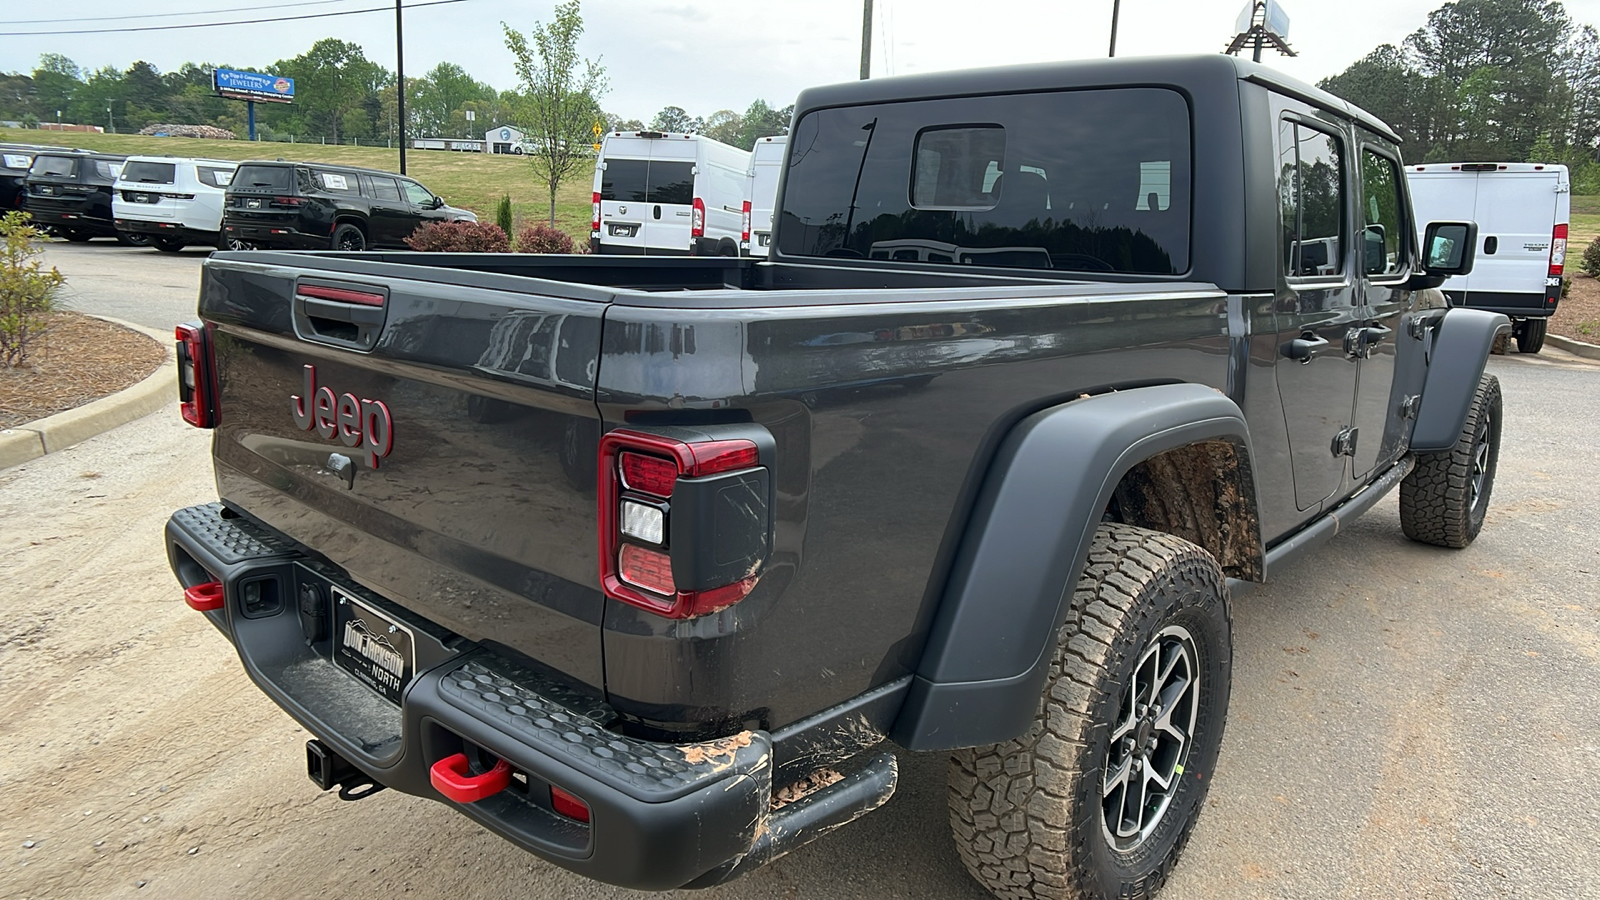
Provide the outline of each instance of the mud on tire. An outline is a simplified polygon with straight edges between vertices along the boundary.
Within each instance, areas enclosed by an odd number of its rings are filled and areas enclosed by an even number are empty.
[[[1465,548],[1481,531],[1492,491],[1501,437],[1502,401],[1498,378],[1487,374],[1482,377],[1457,442],[1450,450],[1438,453],[1418,454],[1414,470],[1401,482],[1399,506],[1403,532],[1412,540],[1452,548]]]
[[[999,898],[1148,898],[1162,886],[1183,848],[1208,790],[1223,731],[1231,682],[1231,622],[1224,577],[1216,561],[1200,547],[1177,537],[1132,526],[1100,524],[1057,642],[1036,721],[1023,737],[997,745],[954,751],[949,768],[949,812],[958,853],[971,875]],[[1151,790],[1136,797],[1128,793],[1135,770],[1141,780]],[[1130,743],[1143,740],[1137,760]],[[1155,692],[1161,703],[1144,703]]]

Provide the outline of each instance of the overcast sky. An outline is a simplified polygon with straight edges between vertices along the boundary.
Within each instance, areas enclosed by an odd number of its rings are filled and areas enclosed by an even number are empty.
[[[612,83],[603,108],[620,115],[648,120],[662,107],[675,104],[701,117],[724,107],[742,111],[757,96],[781,108],[805,86],[856,79],[859,71],[861,0],[772,0],[701,2],[661,0],[584,0],[583,54],[601,57]],[[225,63],[254,70],[299,53],[328,35],[361,44],[368,57],[394,69],[394,15],[379,13],[229,27],[122,34],[19,36],[16,32],[161,25],[319,13],[381,6],[386,0],[289,0],[278,6],[229,0],[76,0],[71,4],[7,3],[0,15],[0,71],[32,71],[41,52],[62,52],[87,69],[146,60],[165,72],[187,61]],[[1106,55],[1113,0],[875,0],[873,76]],[[1443,0],[1284,0],[1295,59],[1266,54],[1263,61],[1307,82],[1336,73],[1381,43],[1403,41]],[[453,62],[500,89],[514,86],[515,74],[498,25],[503,20],[522,30],[551,17],[551,0],[468,0],[406,12],[406,71],[417,76],[441,61]],[[1226,46],[1245,0],[1122,0],[1118,56],[1218,52]],[[1565,5],[1574,22],[1600,24],[1600,0],[1568,0]],[[112,19],[242,7],[241,11],[195,16]],[[19,25],[21,20],[71,17],[78,21]]]

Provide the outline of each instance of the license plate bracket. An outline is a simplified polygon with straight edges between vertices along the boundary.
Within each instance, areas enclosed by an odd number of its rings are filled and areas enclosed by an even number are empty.
[[[334,611],[333,660],[337,666],[390,702],[399,705],[402,694],[415,674],[415,638],[410,628],[335,585],[331,590]]]
[[[637,234],[638,225],[609,224],[609,232],[610,236],[627,237],[631,238]]]

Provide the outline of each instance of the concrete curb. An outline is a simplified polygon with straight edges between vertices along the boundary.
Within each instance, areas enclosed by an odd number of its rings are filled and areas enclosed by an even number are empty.
[[[1547,334],[1545,340],[1552,345],[1569,353],[1591,359],[1600,360],[1600,346],[1552,334]]]
[[[94,317],[149,336],[167,347],[166,359],[152,374],[133,386],[73,409],[0,432],[0,470],[59,451],[127,423],[144,417],[176,402],[173,338],[170,334],[106,316]]]

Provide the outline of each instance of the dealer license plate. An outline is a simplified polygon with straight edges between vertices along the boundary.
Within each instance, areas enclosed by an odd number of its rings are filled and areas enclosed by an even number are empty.
[[[246,208],[253,209],[257,209],[261,208],[261,201],[258,199],[248,199],[245,203]]]
[[[332,587],[335,629],[333,659],[338,666],[388,700],[398,706],[402,693],[414,675],[415,663],[414,638],[409,628],[337,587]]]
[[[638,225],[629,225],[609,224],[609,234],[613,236],[628,237],[632,237],[637,233]]]

